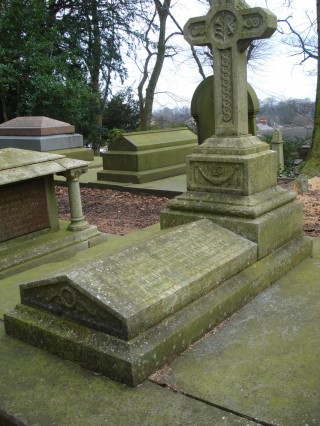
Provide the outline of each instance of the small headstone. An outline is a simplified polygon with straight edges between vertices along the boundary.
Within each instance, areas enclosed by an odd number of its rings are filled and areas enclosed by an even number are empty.
[[[53,152],[73,158],[89,161],[93,160],[93,150],[84,147],[82,135],[75,133],[75,129],[73,125],[46,117],[42,116],[26,116],[24,117],[18,117],[4,123],[0,124],[0,148],[15,148],[43,152]]]
[[[280,129],[275,129],[272,136],[271,147],[272,150],[277,152],[278,164],[278,173],[282,173],[284,169],[284,159],[283,144],[282,133]]]
[[[300,157],[303,160],[307,160],[309,156],[311,146],[310,142],[309,144],[305,144],[298,148],[299,159]]]
[[[191,114],[197,124],[198,144],[200,145],[207,139],[216,133],[215,128],[214,96],[214,76],[210,76],[203,80],[196,89],[191,102]],[[247,84],[248,115],[249,133],[256,136],[257,132],[256,118],[259,111],[259,102],[256,93],[250,84]]]

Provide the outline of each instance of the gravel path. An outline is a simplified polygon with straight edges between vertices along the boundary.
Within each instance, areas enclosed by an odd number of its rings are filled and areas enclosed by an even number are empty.
[[[159,222],[159,215],[170,198],[146,195],[138,195],[127,192],[123,192],[105,189],[81,188],[83,211],[87,221],[92,224],[96,225],[100,231],[107,233],[122,235],[126,234],[134,230],[140,229],[153,224]],[[320,236],[320,178],[313,178],[309,183],[309,190],[303,194],[298,194],[298,199],[304,203],[304,233],[311,236]],[[59,209],[59,215],[60,219],[69,220],[69,204],[67,190],[66,188],[57,186],[56,191]]]

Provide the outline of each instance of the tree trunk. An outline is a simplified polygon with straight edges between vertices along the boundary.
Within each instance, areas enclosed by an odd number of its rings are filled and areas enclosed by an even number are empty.
[[[2,112],[4,122],[8,121],[9,120],[8,116],[7,105],[5,95],[3,92],[4,91],[0,89],[1,96],[1,100]]]
[[[92,0],[91,6],[92,26],[92,34],[90,31],[90,37],[91,39],[89,43],[90,55],[90,75],[91,85],[95,98],[95,103],[94,107],[95,111],[94,118],[94,123],[97,130],[94,134],[95,134],[95,139],[92,144],[94,150],[97,155],[101,142],[101,135],[98,129],[102,127],[102,110],[101,106],[100,85],[99,86],[100,81],[101,55],[101,41],[99,23],[98,8],[98,4],[97,0]],[[88,17],[89,21],[91,19]]]
[[[155,65],[151,73],[150,79],[146,89],[146,95],[143,108],[141,115],[141,129],[146,130],[150,128],[151,124],[152,112],[156,87],[161,73],[165,57],[166,45],[166,23],[170,8],[171,4],[171,0],[164,0],[162,5],[159,0],[154,0],[155,5],[159,19],[159,34],[157,48],[157,56]]]
[[[320,0],[317,0],[317,23],[318,45],[318,70],[317,85],[316,100],[314,122],[314,128],[311,147],[309,157],[302,169],[301,175],[311,179],[314,176],[320,176],[320,60],[319,62],[320,54]]]

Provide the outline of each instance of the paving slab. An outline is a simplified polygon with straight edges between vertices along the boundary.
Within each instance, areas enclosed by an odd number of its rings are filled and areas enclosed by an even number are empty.
[[[307,259],[258,296],[232,317],[179,357],[165,370],[156,377],[157,382],[173,387],[179,391],[198,399],[247,415],[263,424],[287,426],[320,425],[320,329],[319,325],[320,315],[320,239],[315,239],[314,257]]]
[[[133,389],[88,371],[68,362],[5,335],[2,321],[0,321],[0,425],[9,425],[47,426],[56,425],[62,426],[115,425],[221,425],[254,425],[255,423],[188,397],[174,393],[170,390],[148,382],[137,388]]]

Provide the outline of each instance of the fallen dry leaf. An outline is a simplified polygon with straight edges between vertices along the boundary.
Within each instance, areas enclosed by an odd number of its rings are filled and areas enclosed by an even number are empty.
[[[160,212],[164,209],[169,198],[147,195],[140,195],[106,189],[86,188],[81,188],[81,192],[83,212],[87,221],[92,224],[96,225],[101,232],[122,235],[126,234],[134,230],[141,229],[145,227],[159,222]],[[304,233],[313,236],[320,236],[320,178],[313,178],[309,183],[309,190],[302,194],[298,194],[298,199],[304,204],[304,212],[303,227]],[[56,186],[56,190],[60,219],[69,220],[69,205],[67,188],[60,186]],[[283,185],[287,185],[284,181],[279,183]]]

